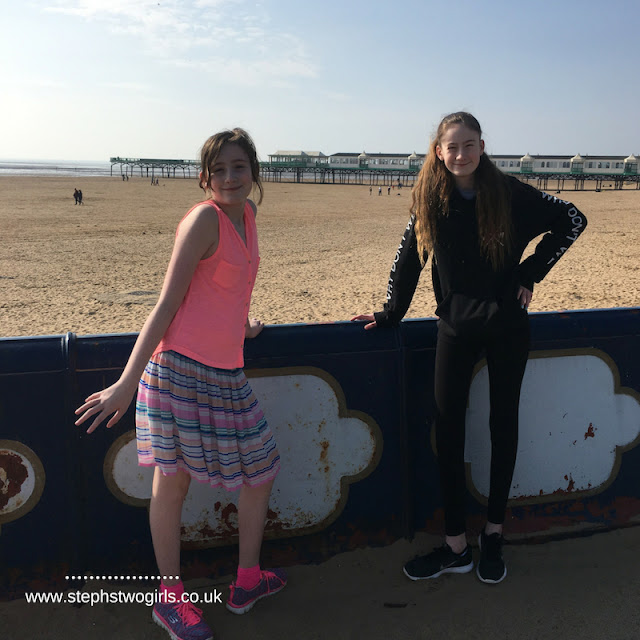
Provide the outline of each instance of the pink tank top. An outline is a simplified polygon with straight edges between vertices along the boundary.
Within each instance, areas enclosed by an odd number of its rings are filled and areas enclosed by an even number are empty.
[[[256,223],[251,205],[247,202],[244,210],[245,244],[228,217],[213,201],[209,200],[205,203],[213,206],[218,213],[219,243],[214,255],[200,261],[195,271],[184,299],[165,334],[153,354],[173,350],[204,364],[223,369],[241,368],[244,364],[243,351],[246,321],[249,310],[251,295],[258,269],[259,259]],[[183,219],[192,211],[194,206]]]

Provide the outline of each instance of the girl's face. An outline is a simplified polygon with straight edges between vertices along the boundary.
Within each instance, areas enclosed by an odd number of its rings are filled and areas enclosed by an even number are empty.
[[[436,154],[453,176],[457,186],[461,188],[470,188],[474,186],[473,175],[478,166],[484,150],[484,143],[480,138],[477,132],[461,124],[453,124],[446,129],[440,140],[440,144],[436,146]]]
[[[216,161],[210,166],[206,184],[211,190],[213,200],[222,207],[243,207],[253,188],[253,182],[249,158],[245,151],[236,143],[227,143],[223,147]]]

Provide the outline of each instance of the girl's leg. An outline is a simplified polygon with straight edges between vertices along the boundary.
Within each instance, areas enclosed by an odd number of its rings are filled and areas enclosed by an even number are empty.
[[[435,375],[436,427],[436,441],[445,519],[447,542],[456,554],[461,552],[466,548],[465,521],[466,480],[464,458],[466,408],[472,372],[478,357],[480,348],[477,344],[456,337],[440,322],[436,351]]]
[[[155,554],[160,576],[172,577],[162,582],[167,586],[172,586],[180,583],[180,534],[182,506],[190,485],[190,476],[185,472],[180,470],[174,475],[164,475],[157,466],[154,472],[150,510],[150,526]]]
[[[243,614],[250,610],[258,600],[273,595],[283,589],[287,583],[286,574],[280,569],[261,571],[259,564],[259,558],[268,506],[273,480],[255,487],[243,486],[240,494],[238,508],[239,532],[239,565],[237,579],[231,586],[226,608],[236,614]]]
[[[238,505],[239,547],[239,567],[243,569],[254,567],[259,564],[259,559],[270,496],[273,484],[273,480],[254,487],[245,485],[241,488]]]
[[[193,640],[212,640],[213,636],[211,630],[202,617],[202,611],[189,602],[184,603],[181,599],[184,589],[180,577],[180,534],[182,506],[190,485],[190,475],[179,469],[175,475],[163,475],[157,466],[154,472],[150,510],[150,523],[155,555],[160,575],[162,579],[160,589],[163,600],[158,602],[154,606],[152,617],[155,622],[169,633],[172,638],[189,638]],[[175,598],[172,601],[168,599],[171,594]]]
[[[529,330],[528,319],[524,318],[525,322],[520,322],[516,326],[501,332],[501,336],[487,346],[487,357],[490,385],[490,424],[492,452],[491,456],[490,491],[488,506],[488,521],[486,534],[501,533],[516,460],[518,441],[518,419],[520,392],[529,352]]]
[[[471,550],[467,543],[465,520],[466,481],[464,459],[466,406],[472,371],[479,352],[475,344],[459,338],[441,321],[439,325],[436,349],[435,376],[435,388],[436,414],[435,422],[438,463],[445,518],[446,544],[423,556],[419,556],[406,563],[403,569],[406,576],[412,580],[431,579],[446,573],[467,573],[473,569],[473,560]]]

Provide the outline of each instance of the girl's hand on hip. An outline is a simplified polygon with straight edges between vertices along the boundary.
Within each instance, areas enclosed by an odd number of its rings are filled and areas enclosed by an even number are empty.
[[[520,285],[518,292],[517,297],[523,309],[528,310],[533,295],[531,291],[524,287]]]
[[[127,410],[133,398],[135,391],[125,387],[118,382],[103,390],[95,393],[86,398],[85,403],[74,412],[81,416],[75,423],[77,427],[93,416],[97,416],[86,431],[91,434],[109,415],[113,414],[106,426],[110,428],[118,422]]]
[[[366,321],[369,323],[364,326],[365,330],[376,328],[377,324],[375,320],[374,314],[370,313],[371,314],[363,314],[357,315],[351,318],[351,321]]]
[[[264,329],[264,324],[259,320],[255,318],[248,318],[245,329],[245,338],[254,338]]]

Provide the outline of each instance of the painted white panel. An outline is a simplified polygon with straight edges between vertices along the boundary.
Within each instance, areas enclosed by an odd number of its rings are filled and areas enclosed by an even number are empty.
[[[630,395],[615,393],[613,374],[607,362],[594,355],[529,358],[523,382],[519,415],[519,439],[518,456],[510,496],[516,498],[595,489],[610,479],[616,457],[616,447],[630,444],[640,434],[640,403]],[[483,496],[488,496],[490,459],[489,400],[488,369],[485,365],[474,378],[471,386],[467,419],[465,460],[471,464],[471,476],[474,487]]]
[[[277,524],[277,529],[291,530],[312,527],[335,515],[343,495],[342,478],[371,471],[376,451],[375,435],[372,427],[358,418],[340,417],[336,393],[325,380],[314,374],[253,377],[250,382],[276,439],[281,458],[281,471],[276,479],[270,503],[269,521]],[[183,509],[183,541],[199,541],[226,538],[237,528],[237,513],[234,504],[239,494],[192,481]],[[126,444],[115,455],[113,465],[113,481],[120,491],[132,498],[149,499],[153,469],[138,467],[135,438]]]

